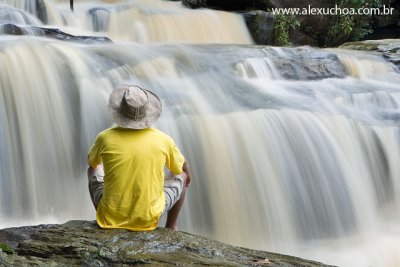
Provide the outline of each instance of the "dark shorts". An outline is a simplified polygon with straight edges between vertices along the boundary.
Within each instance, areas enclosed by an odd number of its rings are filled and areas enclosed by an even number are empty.
[[[165,178],[164,182],[165,206],[163,212],[163,214],[171,209],[175,204],[179,200],[183,190],[184,185],[184,181],[181,175],[174,175],[170,172]],[[90,176],[88,176],[89,187],[89,191],[92,202],[95,208],[97,209],[97,206],[102,197],[104,188],[104,182],[103,180],[104,174],[101,170],[97,170]]]

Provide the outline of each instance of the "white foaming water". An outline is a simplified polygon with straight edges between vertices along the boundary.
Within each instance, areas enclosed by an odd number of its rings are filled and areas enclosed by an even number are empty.
[[[76,1],[74,12],[69,9],[69,1],[60,1],[59,5],[49,0],[45,0],[48,23],[68,33],[78,35],[90,35],[92,31],[103,33],[115,41],[130,41],[142,43],[220,43],[251,44],[252,39],[244,23],[244,19],[240,15],[221,11],[205,10],[192,10],[182,7],[180,2],[157,0],[111,1],[99,1],[95,4],[91,1]],[[30,4],[34,0],[20,0],[16,1],[8,0],[0,0],[0,4],[5,3],[25,10],[31,14],[35,14],[35,5]]]
[[[1,0],[0,3],[0,24],[5,24],[9,23],[18,24],[39,26],[43,24],[36,17],[21,10],[8,5],[2,4]]]
[[[228,45],[142,45],[133,42],[89,45],[67,43],[32,37],[16,37],[2,36],[0,43],[0,228],[32,223],[61,222],[70,219],[94,219],[94,212],[87,193],[85,170],[86,153],[98,132],[111,125],[106,112],[107,97],[118,83],[129,81],[155,91],[163,101],[164,112],[156,126],[170,134],[181,147],[193,170],[194,179],[180,221],[181,229],[237,245],[296,255],[342,266],[398,266],[400,262],[400,163],[400,110],[400,75],[395,68],[378,57],[362,53],[348,53],[337,50],[263,48]],[[308,60],[319,68],[300,68],[306,63],[293,56],[311,54]],[[333,65],[339,74],[328,73]],[[321,72],[317,78],[307,79],[314,76],[315,71]],[[76,9],[87,9],[88,4],[81,7],[77,4]],[[63,9],[53,3],[53,9]]]

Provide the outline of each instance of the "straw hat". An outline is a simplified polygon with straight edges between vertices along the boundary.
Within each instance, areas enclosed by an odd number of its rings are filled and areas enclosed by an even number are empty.
[[[116,123],[119,126],[123,128],[138,129],[142,129],[150,127],[160,117],[162,109],[161,101],[155,94],[136,85],[120,85],[111,93],[109,101],[109,112],[112,118]]]

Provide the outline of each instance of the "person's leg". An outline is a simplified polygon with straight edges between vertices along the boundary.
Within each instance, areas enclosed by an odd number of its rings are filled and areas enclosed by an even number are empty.
[[[99,202],[102,197],[103,193],[104,185],[103,176],[104,178],[104,173],[103,169],[101,165],[100,165],[95,169],[89,167],[87,175],[88,175],[88,184],[90,196],[93,204],[96,210]]]
[[[167,200],[169,198],[170,198],[171,191],[168,191],[172,188],[177,192],[175,197],[176,197],[175,203],[170,203],[174,205],[168,209],[168,206],[167,209],[168,211],[166,224],[165,227],[168,228],[175,230],[177,229],[177,221],[179,214],[184,202],[186,191],[186,181],[187,177],[186,173],[181,173],[183,174],[179,175],[180,181],[177,179],[175,179],[179,181],[174,183],[175,187],[173,186],[165,190]],[[167,201],[167,207],[169,204],[169,202],[171,200]]]

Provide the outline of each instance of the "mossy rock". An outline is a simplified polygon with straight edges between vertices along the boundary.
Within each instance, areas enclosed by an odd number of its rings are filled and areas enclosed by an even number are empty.
[[[122,266],[138,264],[148,264],[152,266],[200,265],[217,266],[243,266],[247,265],[270,266],[326,266],[324,264],[295,257],[262,251],[236,247],[187,233],[161,228],[147,232],[135,232],[119,229],[106,230],[99,228],[95,222],[83,221],[71,221],[62,225],[44,225],[4,229],[0,231],[0,242],[9,244],[8,249],[13,250],[13,254],[0,253],[0,266],[28,266],[32,265],[47,266]]]

